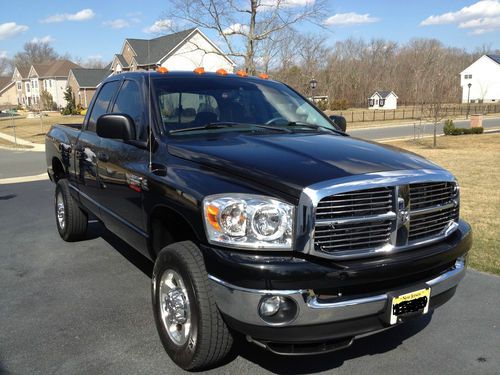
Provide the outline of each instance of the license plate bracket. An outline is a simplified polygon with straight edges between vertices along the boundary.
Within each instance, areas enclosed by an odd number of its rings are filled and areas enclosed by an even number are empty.
[[[387,319],[389,324],[393,325],[402,321],[406,318],[417,315],[422,315],[428,313],[429,309],[431,287],[424,287],[420,289],[389,295],[388,304]]]

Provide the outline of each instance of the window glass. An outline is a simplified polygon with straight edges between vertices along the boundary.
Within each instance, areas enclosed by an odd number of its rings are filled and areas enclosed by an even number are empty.
[[[112,110],[113,113],[120,113],[129,115],[134,121],[136,129],[136,139],[146,141],[148,133],[145,116],[144,105],[143,107],[139,85],[134,81],[126,80],[120,90]]]
[[[271,81],[247,79],[226,79],[218,77],[200,77],[190,78],[176,78],[154,79],[154,89],[162,120],[166,131],[192,127],[196,127],[216,122],[234,122],[248,124],[270,124],[276,126],[287,126],[289,122],[306,122],[310,124],[333,128],[330,122],[314,107],[292,90],[283,84]]]
[[[100,91],[95,101],[90,114],[87,126],[87,130],[95,132],[95,127],[97,119],[102,115],[106,113],[110,102],[118,86],[119,81],[113,81],[105,84]]]

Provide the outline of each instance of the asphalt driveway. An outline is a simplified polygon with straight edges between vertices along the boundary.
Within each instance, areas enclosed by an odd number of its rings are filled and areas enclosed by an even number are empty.
[[[164,352],[155,330],[150,303],[150,281],[151,263],[96,223],[91,223],[90,240],[76,243],[64,243],[57,234],[52,204],[54,187],[48,180],[0,186],[0,374],[181,374]],[[380,374],[498,374],[500,367],[500,278],[470,270],[453,299],[434,314],[381,333],[360,339],[350,348],[326,355],[309,357],[278,357],[239,340],[231,357],[223,366],[209,371],[214,374],[255,374],[266,373],[297,374],[314,373],[357,374],[361,373]]]

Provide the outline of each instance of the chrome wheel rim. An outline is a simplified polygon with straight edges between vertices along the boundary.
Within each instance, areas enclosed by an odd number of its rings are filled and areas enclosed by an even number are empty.
[[[56,199],[56,217],[60,228],[63,229],[65,228],[65,209],[64,200],[61,192],[58,192]]]
[[[174,270],[168,269],[162,275],[159,286],[159,293],[161,318],[165,329],[171,340],[177,345],[182,345],[186,343],[189,337],[191,329],[191,320],[190,305],[187,290],[184,282],[181,276]]]

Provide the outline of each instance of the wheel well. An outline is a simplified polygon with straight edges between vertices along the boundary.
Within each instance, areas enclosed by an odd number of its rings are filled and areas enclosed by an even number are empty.
[[[52,168],[55,181],[56,182],[60,179],[65,177],[66,175],[65,169],[64,168],[60,160],[59,159],[54,157],[52,160]]]
[[[151,213],[149,223],[150,243],[152,254],[156,256],[164,247],[172,243],[189,240],[196,244],[200,243],[198,237],[189,223],[184,217],[175,211],[166,207],[158,207]]]

